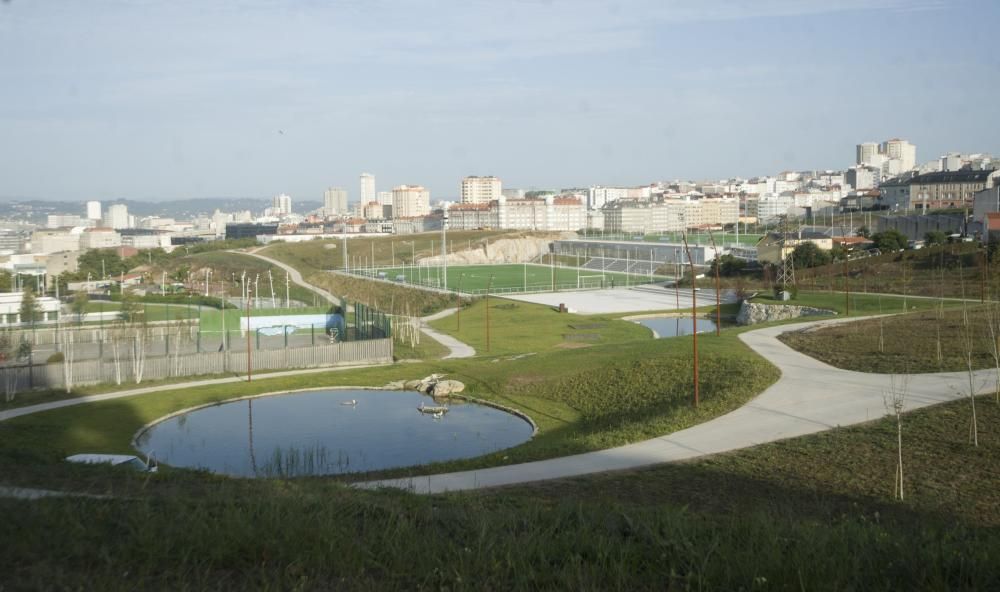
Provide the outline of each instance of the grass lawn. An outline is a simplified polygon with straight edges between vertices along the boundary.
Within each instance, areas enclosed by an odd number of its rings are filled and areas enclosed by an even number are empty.
[[[650,331],[634,323],[619,320],[609,315],[585,316],[558,312],[548,306],[491,297],[489,301],[490,331],[490,348],[486,347],[486,299],[478,299],[470,305],[463,308],[460,318],[454,314],[430,323],[434,329],[447,333],[470,345],[481,355],[535,353],[552,349],[575,349],[596,345],[648,339],[652,339]]]
[[[996,367],[992,345],[996,338],[989,333],[990,316],[988,307],[973,305],[967,311],[970,330],[965,330],[963,311],[952,306],[940,313],[935,310],[861,321],[833,326],[813,331],[785,333],[778,338],[797,350],[836,367],[863,372],[892,373],[912,373],[967,370],[966,337],[971,337],[973,369]],[[1000,328],[993,319],[995,330],[1000,338]]]
[[[581,287],[608,287],[640,284],[663,279],[659,276],[639,275],[609,272],[603,273],[599,270],[559,267],[531,264],[449,266],[447,270],[447,287],[451,290],[460,290],[468,294],[484,294],[492,276],[491,294],[551,290],[554,280],[556,289],[575,290]],[[444,275],[443,268],[438,266],[418,266],[416,267],[384,268],[376,270],[386,274],[386,278],[394,280],[399,276],[404,276],[406,283],[440,288],[443,283]]]

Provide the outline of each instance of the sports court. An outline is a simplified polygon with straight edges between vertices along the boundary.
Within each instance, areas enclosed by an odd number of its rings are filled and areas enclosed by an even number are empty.
[[[599,314],[690,309],[692,301],[690,288],[676,290],[672,287],[664,287],[660,285],[646,285],[631,288],[627,288],[513,295],[505,296],[510,299],[556,307],[560,304],[564,304],[573,312],[580,314]],[[697,306],[714,306],[716,302],[714,290],[703,290],[698,291]],[[734,296],[723,290],[722,303],[736,302]]]
[[[534,293],[557,290],[590,290],[633,286],[667,280],[668,278],[650,273],[634,273],[577,267],[555,266],[526,263],[515,264],[450,266],[446,269],[440,266],[416,266],[381,268],[370,270],[357,270],[367,276],[407,284],[441,289],[447,285],[448,290],[477,295],[485,294],[488,286],[491,294]]]

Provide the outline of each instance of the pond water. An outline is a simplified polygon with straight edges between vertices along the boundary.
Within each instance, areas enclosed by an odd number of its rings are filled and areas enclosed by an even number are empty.
[[[324,475],[395,468],[478,456],[523,443],[532,437],[532,426],[522,418],[488,406],[451,401],[448,412],[439,418],[417,411],[418,405],[435,406],[431,398],[416,392],[368,390],[327,390],[254,398],[193,410],[153,425],[136,439],[139,450],[170,466],[204,469],[227,475],[253,477]],[[356,405],[343,404],[355,399]]]
[[[691,335],[693,332],[693,323],[691,317],[667,317],[642,319],[635,322],[655,331],[659,338],[665,338],[678,336]],[[717,326],[714,321],[703,318],[697,318],[697,325],[698,333],[714,332]]]

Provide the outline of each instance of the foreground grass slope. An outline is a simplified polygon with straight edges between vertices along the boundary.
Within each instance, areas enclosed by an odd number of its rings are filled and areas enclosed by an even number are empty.
[[[473,494],[419,497],[399,492],[352,492],[326,480],[262,481],[219,480],[190,484],[176,477],[168,494],[160,495],[156,476],[137,499],[51,499],[34,502],[0,500],[6,528],[0,531],[0,582],[12,588],[169,589],[271,590],[284,589],[396,590],[401,589],[497,590],[504,589],[646,590],[988,590],[1000,583],[996,478],[1000,456],[996,437],[983,438],[977,450],[964,441],[962,402],[922,410],[904,418],[909,499],[905,503],[891,502],[895,426],[885,421],[772,444],[692,463]],[[1000,422],[999,406],[984,415],[983,422]]]

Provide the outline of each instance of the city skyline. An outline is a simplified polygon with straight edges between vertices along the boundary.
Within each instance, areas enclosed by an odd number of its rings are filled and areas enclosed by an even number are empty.
[[[784,170],[846,169],[856,144],[901,136],[918,146],[920,163],[954,150],[1000,153],[1000,143],[974,107],[986,104],[998,88],[1000,61],[989,40],[1000,8],[988,2],[880,1],[713,3],[641,1],[623,4],[597,2],[439,3],[433,12],[405,2],[290,4],[262,0],[205,7],[190,2],[129,4],[125,2],[0,4],[0,51],[17,59],[7,61],[9,89],[0,99],[0,119],[8,139],[0,148],[0,197],[57,200],[172,199],[289,194],[296,200],[321,201],[327,187],[344,187],[357,202],[359,173],[374,173],[377,193],[405,184],[423,184],[435,199],[457,199],[465,175],[497,175],[510,188],[634,185],[675,178],[710,179],[771,174]],[[912,44],[878,42],[904,29]],[[953,38],[930,34],[960,26],[963,34]]]

